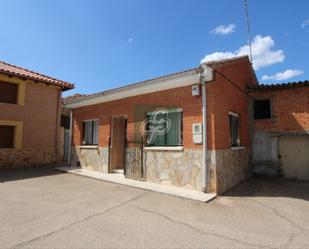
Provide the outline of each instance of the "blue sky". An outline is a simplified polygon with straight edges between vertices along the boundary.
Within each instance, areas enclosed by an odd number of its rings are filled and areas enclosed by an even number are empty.
[[[203,59],[224,58],[247,53],[247,37],[243,5],[243,0],[168,0],[10,0],[0,0],[1,7],[0,60],[15,64],[61,79],[75,83],[76,89],[65,94],[84,93],[92,93],[179,71],[198,66]],[[271,83],[309,79],[309,0],[289,0],[248,0],[254,51],[254,61],[259,81],[265,83]]]

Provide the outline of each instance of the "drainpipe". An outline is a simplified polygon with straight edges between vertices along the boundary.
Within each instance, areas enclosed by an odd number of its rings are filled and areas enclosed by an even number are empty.
[[[59,153],[59,131],[60,127],[61,111],[61,93],[62,89],[58,89],[57,95],[57,99],[56,120],[55,140],[55,163],[59,163],[60,162]]]
[[[73,112],[71,108],[70,111],[70,121],[69,136],[69,143],[68,148],[69,146],[68,153],[68,161],[70,167],[71,165],[71,153],[72,137],[73,119]]]
[[[207,81],[211,81],[213,78],[213,73],[212,68],[209,67],[204,64],[201,65],[200,82],[202,86],[202,111],[203,127],[202,131],[203,137],[203,157],[202,178],[202,191],[207,193],[208,187],[207,188],[208,183],[208,154],[207,133],[207,110],[206,83]]]

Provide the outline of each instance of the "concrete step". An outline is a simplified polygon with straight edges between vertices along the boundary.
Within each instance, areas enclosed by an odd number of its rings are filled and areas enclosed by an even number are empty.
[[[122,169],[116,169],[112,170],[112,173],[115,174],[120,174],[124,175],[124,170]]]

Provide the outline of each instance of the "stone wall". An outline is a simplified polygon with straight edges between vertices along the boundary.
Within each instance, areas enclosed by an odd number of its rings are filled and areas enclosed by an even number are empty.
[[[220,150],[213,150],[209,151],[210,158],[209,159],[210,163],[209,168],[209,186],[210,192],[215,192],[221,194],[240,183],[250,176],[251,176],[252,172],[250,164],[250,150],[246,148],[242,148],[233,150],[232,149]]]
[[[144,156],[146,175],[146,181],[162,184],[178,186],[196,190],[201,191],[201,187],[202,179],[201,181],[202,154],[202,150],[184,149],[184,151],[145,151]]]
[[[56,162],[55,153],[55,149],[53,148],[28,148],[26,149],[19,150],[15,149],[1,149],[0,152],[0,170],[12,169],[25,167],[29,167],[43,165],[52,164]]]
[[[172,151],[144,150],[142,158],[137,151],[140,151],[139,148],[130,148],[126,154],[127,172],[130,178],[143,179],[146,181],[165,185],[169,185],[202,191],[202,164],[203,154],[201,149],[185,149],[182,151]],[[238,148],[234,150],[230,149],[222,150],[213,150],[209,151],[208,191],[221,194],[240,183],[251,175],[250,156],[250,150],[247,148]],[[73,149],[72,158],[72,165],[76,166],[78,161],[81,167],[91,170],[108,173],[108,147],[92,148],[83,148],[77,147]],[[140,175],[141,166],[145,175]],[[139,163],[143,159],[143,166]]]
[[[71,163],[72,166],[77,166],[79,161],[79,163],[81,167],[89,170],[97,171],[105,173],[108,173],[108,147],[90,148],[74,147],[76,148],[72,148]]]

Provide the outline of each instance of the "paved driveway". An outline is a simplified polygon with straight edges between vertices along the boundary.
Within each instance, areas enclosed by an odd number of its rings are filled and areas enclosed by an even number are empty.
[[[309,182],[296,182],[277,179],[253,178],[230,192],[228,196],[220,197],[208,204],[198,203],[169,196],[108,183],[68,174],[61,173],[50,169],[40,169],[0,173],[0,248],[104,248],[260,248],[309,248]]]

